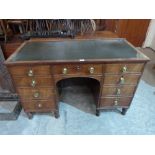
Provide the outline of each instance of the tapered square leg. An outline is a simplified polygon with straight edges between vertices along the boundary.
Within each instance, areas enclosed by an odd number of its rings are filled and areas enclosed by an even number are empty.
[[[29,112],[26,113],[28,118],[31,119],[33,118],[33,113]]]
[[[96,110],[96,116],[100,116],[100,110]]]
[[[59,118],[60,117],[59,112],[60,111],[55,111],[54,114],[55,118]]]
[[[122,108],[122,110],[121,114],[124,115],[125,115],[128,109],[129,108]]]

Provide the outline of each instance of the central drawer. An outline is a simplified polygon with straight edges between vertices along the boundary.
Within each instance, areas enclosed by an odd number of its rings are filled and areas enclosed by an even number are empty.
[[[54,97],[55,93],[54,94],[54,89],[50,88],[47,88],[42,87],[38,88],[17,88],[19,94],[21,99],[23,100],[27,100],[32,99],[30,100],[35,99],[50,99]]]
[[[24,77],[13,77],[13,79],[17,87],[33,87],[31,88],[36,87],[40,87],[45,86],[49,87],[47,86],[53,87],[53,83],[51,78],[50,76],[48,77],[36,77],[32,78]]]
[[[102,72],[102,65],[100,64],[75,64],[71,65],[73,64],[69,65],[67,64],[65,65],[54,65],[53,68],[53,74],[59,74],[68,75],[72,74],[76,75],[74,74],[90,75],[100,74],[101,76]]]

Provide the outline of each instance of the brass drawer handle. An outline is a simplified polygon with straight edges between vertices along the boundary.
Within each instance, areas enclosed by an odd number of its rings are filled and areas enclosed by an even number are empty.
[[[76,67],[78,71],[80,70],[80,66],[78,66]]]
[[[90,67],[89,70],[90,74],[93,74],[95,70],[95,68],[94,67]]]
[[[34,98],[38,98],[40,96],[39,92],[35,92],[33,95]]]
[[[116,94],[119,95],[121,94],[121,90],[118,88],[117,87]]]
[[[63,74],[67,74],[68,71],[67,68],[63,68],[62,72]]]
[[[31,85],[33,87],[37,86],[36,85],[36,81],[34,80],[32,80]]]
[[[114,103],[115,106],[118,106],[118,100],[115,100]]]
[[[125,81],[124,77],[121,77],[120,80],[120,84],[124,84],[125,82]]]
[[[33,70],[31,68],[28,73],[29,78],[30,77],[34,76]]]
[[[125,65],[122,69],[122,73],[126,73],[127,71],[127,67]]]
[[[38,107],[41,108],[42,106],[41,102],[40,104],[39,102]]]

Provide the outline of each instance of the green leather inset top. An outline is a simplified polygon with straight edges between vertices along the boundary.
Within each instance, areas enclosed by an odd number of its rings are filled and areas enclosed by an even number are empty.
[[[11,61],[26,61],[47,60],[65,60],[63,61],[72,60],[86,59],[84,60],[91,59],[107,59],[128,58],[146,58],[143,54],[139,53],[123,39],[97,39],[93,40],[75,40],[63,41],[33,42],[28,42],[19,52],[16,56],[11,59]]]

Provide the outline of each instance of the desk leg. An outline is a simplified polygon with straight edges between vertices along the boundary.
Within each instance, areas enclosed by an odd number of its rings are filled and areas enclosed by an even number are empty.
[[[96,112],[96,116],[100,116],[100,110],[97,109]]]
[[[129,108],[122,108],[122,110],[121,114],[124,115],[125,115],[128,109]]]
[[[26,113],[29,119],[32,119],[33,117],[33,113],[29,112]]]
[[[59,118],[60,117],[59,112],[57,109],[56,111],[54,111],[55,118]]]

